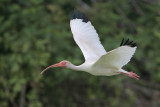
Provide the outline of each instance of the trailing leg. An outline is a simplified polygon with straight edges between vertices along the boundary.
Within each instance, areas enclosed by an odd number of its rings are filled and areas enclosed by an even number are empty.
[[[132,72],[128,72],[122,69],[118,72],[120,72],[122,74],[135,79],[138,80],[139,80],[139,79],[140,75],[139,77],[136,73]]]

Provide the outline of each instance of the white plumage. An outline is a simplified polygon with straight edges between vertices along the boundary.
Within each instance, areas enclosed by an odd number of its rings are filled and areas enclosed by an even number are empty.
[[[108,53],[102,56],[101,57],[95,64],[95,66],[103,67],[107,65],[108,66],[112,66],[118,68],[116,69],[120,69],[129,62],[134,53],[136,49],[136,47],[122,46],[118,48],[108,52]],[[100,63],[103,62],[105,63]]]
[[[85,61],[82,65],[76,66],[71,63],[68,61],[61,61],[60,63],[52,65],[43,70],[42,73],[48,69],[52,67],[64,67],[75,70],[80,71],[85,71],[90,73],[94,75],[101,75],[108,76],[120,74],[123,74],[136,79],[138,80],[139,76],[136,74],[132,72],[128,72],[122,69],[122,67],[128,63],[135,52],[136,48],[136,43],[133,43],[133,41],[125,40],[127,41],[122,40],[120,47],[117,48],[111,51],[107,52],[106,51],[102,45],[100,41],[97,33],[95,29],[92,25],[90,21],[88,21],[88,19],[84,14],[79,12],[80,11],[73,11],[70,22],[71,32],[72,30],[73,37],[75,41],[81,50],[84,56],[85,60]]]
[[[82,23],[82,19],[74,19],[70,21],[70,25],[72,33],[73,33],[73,37],[75,41],[80,48],[84,56],[86,61],[91,61],[89,60],[94,61],[92,60],[97,61],[102,55],[106,54],[106,52],[99,39],[98,35],[96,31],[89,20],[87,23],[83,22]]]

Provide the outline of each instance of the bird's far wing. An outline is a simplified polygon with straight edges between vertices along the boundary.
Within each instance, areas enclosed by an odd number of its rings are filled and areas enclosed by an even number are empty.
[[[113,50],[109,52],[101,57],[100,58],[94,65],[96,67],[112,67],[120,69],[122,67],[128,63],[132,57],[135,52],[136,48],[136,43],[133,43],[133,41],[129,42],[129,38],[127,41],[123,43],[124,40],[123,39],[120,47]]]
[[[106,52],[99,39],[98,35],[96,31],[92,25],[90,21],[88,21],[88,19],[84,14],[74,10],[71,16],[70,23],[71,30],[75,41],[80,48],[84,56],[86,61],[91,60],[98,60],[102,55],[106,54]]]

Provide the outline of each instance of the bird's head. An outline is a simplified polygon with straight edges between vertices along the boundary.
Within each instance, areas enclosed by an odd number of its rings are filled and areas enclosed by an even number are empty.
[[[51,68],[58,67],[60,67],[65,68],[69,62],[69,61],[64,60],[56,64],[54,64],[44,69],[41,73],[42,74],[47,70]]]

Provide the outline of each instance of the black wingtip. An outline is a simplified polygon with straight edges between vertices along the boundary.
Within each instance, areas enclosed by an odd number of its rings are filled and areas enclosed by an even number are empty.
[[[70,18],[70,20],[77,19],[82,19],[82,21],[87,23],[88,22],[88,18],[82,13],[79,11],[74,9]]]
[[[121,44],[119,45],[121,46],[125,46],[126,45],[132,47],[136,47],[137,45],[135,42],[131,41],[128,39],[125,41],[123,37]]]
[[[124,41],[124,37],[121,42],[120,46],[122,46]]]

